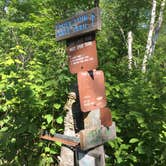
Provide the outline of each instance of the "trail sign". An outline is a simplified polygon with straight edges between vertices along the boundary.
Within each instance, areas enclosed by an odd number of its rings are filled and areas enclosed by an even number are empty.
[[[99,128],[89,129],[82,130],[80,133],[80,145],[82,150],[87,150],[98,146],[99,145],[100,145],[110,140],[111,140],[115,139],[116,135],[116,127],[114,121],[110,127],[105,127],[103,126]]]
[[[86,112],[97,109],[98,108],[102,108],[106,106],[106,99],[104,81],[104,75],[102,71],[98,70],[99,71],[94,70],[93,71],[92,70],[90,75],[90,72],[80,72],[77,75],[78,85],[80,101],[81,109],[84,112]]]
[[[55,26],[56,36],[56,40],[58,41],[67,39],[72,38],[78,36],[101,29],[100,11],[98,7],[97,7],[85,12],[84,12],[66,20],[59,23]]]
[[[74,74],[75,73],[77,73],[81,71],[88,71],[94,69],[96,69],[98,65],[97,53],[96,46],[96,42],[94,38],[94,35],[85,35],[80,38],[74,39],[73,38],[70,42],[68,41],[67,53],[68,55],[68,60],[70,72]]]

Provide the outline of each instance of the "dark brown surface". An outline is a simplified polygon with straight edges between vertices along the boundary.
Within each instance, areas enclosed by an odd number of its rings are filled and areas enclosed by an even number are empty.
[[[88,71],[94,69],[96,69],[98,65],[97,53],[96,46],[96,42],[95,40],[93,41],[88,41],[83,43],[77,44],[70,46],[67,48],[68,60],[70,72],[74,74],[75,73],[77,73],[81,71]]]
[[[85,112],[91,111],[99,108],[102,108],[106,106],[106,97],[105,92],[104,79],[104,75],[102,71],[96,71],[94,70],[91,76],[90,76],[89,72],[79,72],[77,75],[78,85],[80,101],[81,109],[84,113]]]
[[[107,108],[101,108],[100,111],[100,116],[101,124],[106,127],[108,127],[112,125],[112,116],[109,108],[105,107]]]
[[[47,135],[41,135],[40,138],[45,140],[58,142],[62,143],[66,145],[73,146],[77,146],[79,143],[79,139],[77,138],[72,138],[74,137],[58,134],[56,134],[56,135],[52,137],[53,136]]]
[[[72,38],[76,36],[78,36],[91,32],[98,30],[101,30],[101,24],[100,13],[100,9],[97,7],[90,10],[83,12],[82,13],[68,19],[57,24],[56,24],[55,28],[56,34],[56,41],[64,40],[67,39]],[[95,16],[95,17],[92,24],[92,22],[91,18],[92,14]],[[84,20],[85,17],[87,17],[88,18]],[[79,27],[81,26],[82,28]]]

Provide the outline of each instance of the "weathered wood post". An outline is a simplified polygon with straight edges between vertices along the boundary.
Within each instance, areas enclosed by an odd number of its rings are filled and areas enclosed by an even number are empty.
[[[106,99],[104,73],[100,70],[96,70],[98,66],[98,62],[96,44],[95,35],[96,37],[96,31],[101,29],[100,9],[97,7],[70,18],[57,24],[56,27],[56,41],[66,40],[67,47],[68,61],[70,72],[77,75],[78,93],[76,96],[76,91],[69,94],[69,99],[68,103],[65,107],[69,110],[65,119],[65,130],[64,135],[57,134],[53,137],[49,137],[48,135],[41,136],[40,138],[55,141],[59,141],[75,149],[75,163],[74,160],[74,152],[69,148],[62,146],[61,155],[61,160],[60,166],[71,166],[75,165],[84,166],[105,166],[105,156],[103,144],[104,143],[115,138],[116,137],[115,124],[112,120],[110,110],[106,107],[107,103]],[[76,114],[82,116],[75,116]]]
[[[64,107],[65,108],[63,109],[67,111],[66,116],[64,120],[64,124],[65,128],[64,131],[64,135],[72,136],[74,137],[75,135],[74,124],[72,110],[72,106],[73,104],[76,100],[76,94],[74,92],[70,92],[72,93],[69,93],[68,97],[68,101],[66,103]],[[60,166],[74,166],[74,154],[73,150],[69,147],[67,147],[62,145],[61,149]]]

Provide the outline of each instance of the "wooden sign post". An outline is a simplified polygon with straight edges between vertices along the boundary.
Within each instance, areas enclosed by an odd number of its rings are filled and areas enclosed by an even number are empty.
[[[106,99],[105,88],[104,73],[100,70],[96,70],[98,66],[98,62],[96,44],[95,35],[96,31],[101,29],[100,9],[96,7],[88,11],[84,12],[77,15],[59,23],[55,27],[56,37],[56,41],[66,40],[67,48],[68,59],[69,69],[72,74],[77,74],[78,89],[78,93],[76,96],[76,90],[74,93],[74,98],[69,99],[69,103],[70,107],[67,107],[68,113],[65,119],[66,124],[65,129],[64,135],[57,134],[53,137],[46,135],[42,135],[41,138],[51,141],[59,141],[75,149],[75,155],[70,148],[64,148],[63,145],[61,151],[62,159],[60,166],[105,166],[105,157],[104,148],[103,144],[109,140],[115,139],[116,135],[115,124],[112,120],[111,111],[107,108],[105,108],[107,103]],[[75,163],[73,160],[73,156],[75,156]],[[63,150],[66,150],[65,154]],[[69,163],[69,161],[73,163]],[[72,119],[77,118],[79,119]]]

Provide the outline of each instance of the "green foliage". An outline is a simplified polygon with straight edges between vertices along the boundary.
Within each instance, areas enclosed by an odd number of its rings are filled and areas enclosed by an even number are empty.
[[[157,71],[149,71],[148,76],[147,75],[148,80],[144,80],[141,75],[136,78],[130,79],[124,82],[117,82],[114,84],[108,81],[107,84],[108,97],[110,102],[110,107],[112,110],[113,118],[117,125],[117,132],[118,138],[114,141],[105,146],[107,146],[107,154],[110,154],[111,160],[112,165],[150,165],[165,165],[166,160],[165,145],[165,137],[166,139],[164,124],[165,126],[166,114],[164,106],[165,101],[164,100],[165,92],[163,92],[164,87],[165,87],[163,71],[160,71],[160,75],[156,75]],[[159,81],[153,80],[155,73],[155,78]],[[108,147],[110,144],[111,150]]]
[[[0,165],[44,165],[57,164],[61,144],[44,141],[38,138],[42,129],[46,129],[52,134],[63,132],[63,121],[65,113],[63,109],[69,87],[74,79],[68,70],[67,59],[65,51],[65,44],[55,42],[54,24],[59,21],[70,16],[76,12],[88,9],[93,7],[93,1],[85,0],[76,1],[68,0],[61,1],[57,0],[22,0],[18,1],[13,0],[9,1],[0,1],[0,109]],[[101,0],[100,4],[102,11],[102,30],[97,36],[98,58],[99,56],[100,68],[105,72],[106,88],[106,92],[108,104],[112,111],[112,115],[117,127],[117,139],[109,142],[105,145],[105,151],[108,156],[107,165],[128,166],[152,165],[165,166],[166,160],[166,106],[165,101],[166,95],[165,58],[166,48],[164,43],[165,39],[165,28],[162,29],[160,38],[157,44],[155,55],[148,65],[149,71],[144,76],[140,71],[140,66],[145,47],[146,36],[148,28],[147,24],[149,21],[150,5],[149,1],[111,0]],[[133,52],[135,65],[130,73],[128,67],[126,41],[128,30],[133,30],[134,35]]]

